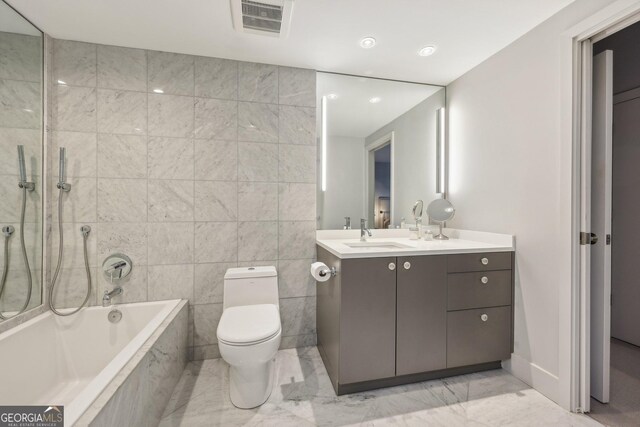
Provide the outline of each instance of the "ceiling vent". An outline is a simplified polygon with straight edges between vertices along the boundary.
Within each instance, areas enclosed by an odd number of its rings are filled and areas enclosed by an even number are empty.
[[[231,5],[233,25],[236,31],[261,35],[284,38],[288,35],[293,7],[293,0],[231,0]]]

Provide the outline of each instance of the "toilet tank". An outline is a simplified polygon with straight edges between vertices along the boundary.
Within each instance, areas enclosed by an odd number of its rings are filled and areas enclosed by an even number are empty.
[[[270,266],[266,267],[255,267],[233,268],[228,269],[225,274],[224,279],[223,309],[235,306],[262,304],[273,304],[279,307],[279,300],[277,274],[275,267]]]

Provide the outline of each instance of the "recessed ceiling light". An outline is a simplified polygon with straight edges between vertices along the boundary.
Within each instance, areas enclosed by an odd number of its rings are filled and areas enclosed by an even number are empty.
[[[373,104],[379,103],[381,100],[381,98],[379,97],[373,97],[369,99],[369,102]]]
[[[360,46],[363,48],[368,49],[374,47],[376,44],[376,39],[372,37],[364,37],[360,42]]]
[[[155,88],[154,90],[153,88],[153,92],[159,94],[163,94],[164,92],[163,90],[159,88]]]
[[[57,83],[60,85],[66,85],[66,82],[62,80],[57,80]]]
[[[329,93],[326,97],[331,100],[334,100],[338,98],[338,95],[334,93]]]
[[[28,113],[32,113],[34,112],[33,110],[28,108],[24,108],[23,111]]]
[[[436,46],[430,45],[431,46],[426,46],[419,50],[418,55],[421,56],[429,56],[435,53],[436,49]]]

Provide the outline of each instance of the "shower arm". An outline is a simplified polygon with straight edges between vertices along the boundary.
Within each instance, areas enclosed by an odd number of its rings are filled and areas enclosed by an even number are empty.
[[[24,151],[24,145],[17,145],[18,155],[19,177],[18,188],[25,189],[29,191],[35,191],[35,183],[27,181],[27,180]]]

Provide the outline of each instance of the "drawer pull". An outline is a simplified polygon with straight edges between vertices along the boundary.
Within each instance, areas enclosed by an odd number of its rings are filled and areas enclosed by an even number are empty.
[[[393,271],[393,269],[394,271],[396,267],[395,263],[391,262],[388,266],[389,270]]]
[[[481,263],[484,265],[488,265],[489,263],[489,259],[485,257],[484,257],[481,259]]]
[[[405,264],[403,265],[405,270],[409,270],[411,266],[410,262],[406,261],[408,262],[403,263]]]
[[[480,317],[483,322],[486,322],[488,319],[488,315],[486,314],[482,314]]]
[[[481,279],[481,283],[483,284],[487,284],[489,281],[489,280],[487,276],[483,276]]]

